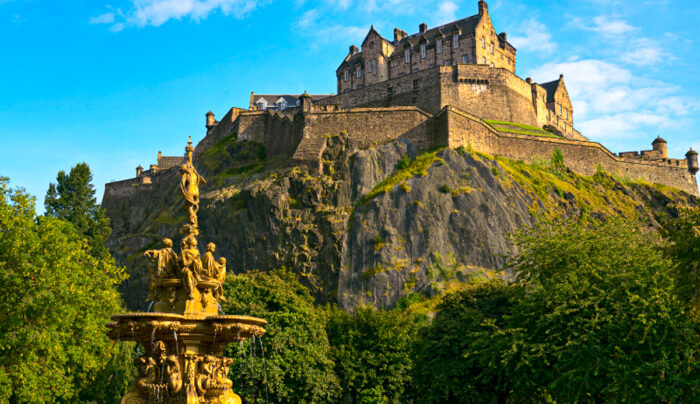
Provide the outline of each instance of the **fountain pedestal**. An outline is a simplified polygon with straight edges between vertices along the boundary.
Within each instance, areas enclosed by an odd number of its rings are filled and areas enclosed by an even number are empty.
[[[136,360],[139,377],[129,393],[120,400],[122,404],[160,403],[165,404],[242,404],[242,399],[232,391],[232,381],[227,377],[233,360],[223,356],[227,343],[242,342],[253,336],[260,337],[265,333],[266,320],[247,316],[219,315],[220,302],[224,301],[222,285],[225,278],[226,262],[224,258],[214,260],[215,245],[209,242],[204,258],[200,256],[197,239],[199,232],[196,214],[199,208],[199,183],[205,183],[192,164],[191,140],[186,148],[187,162],[180,167],[182,175],[180,186],[185,201],[182,207],[188,214],[188,223],[182,227],[182,245],[179,256],[172,248],[171,239],[163,239],[163,249],[146,251],[145,256],[151,258],[149,300],[154,302],[154,312],[116,314],[107,325],[109,338],[119,341],[135,341],[143,347],[145,354]]]

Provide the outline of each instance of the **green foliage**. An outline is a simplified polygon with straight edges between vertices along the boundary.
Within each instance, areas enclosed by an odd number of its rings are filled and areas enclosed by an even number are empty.
[[[235,276],[228,276],[224,288],[229,303],[224,305],[224,311],[229,314],[248,315],[264,318],[268,321],[267,332],[261,341],[248,340],[244,345],[229,345],[226,353],[242,363],[239,368],[233,368],[230,376],[234,382],[234,389],[244,397],[248,403],[287,402],[332,403],[338,399],[339,389],[337,377],[333,371],[333,364],[325,328],[325,318],[322,312],[314,307],[313,300],[308,291],[293,274],[284,270],[278,270],[268,274],[254,271]],[[265,361],[261,360],[264,348]],[[251,356],[251,352],[256,353],[256,357]]]
[[[516,243],[521,253],[507,264],[527,289],[527,294],[514,308],[509,323],[513,337],[512,348],[503,358],[513,372],[510,378],[516,391],[533,396],[544,390],[556,401],[587,401],[674,402],[691,401],[698,392],[698,337],[671,288],[673,262],[663,256],[658,236],[626,222],[612,220],[605,224],[559,223],[542,223],[530,230],[520,233]]]
[[[555,169],[560,169],[564,167],[564,157],[563,153],[559,148],[555,148],[550,159],[552,167],[557,168]]]
[[[499,335],[505,325],[505,317],[510,311],[520,292],[519,288],[508,287],[501,281],[493,281],[469,286],[463,291],[446,295],[438,306],[438,311],[431,325],[423,331],[417,345],[415,362],[421,365],[414,368],[414,384],[419,397],[419,402],[428,403],[470,403],[503,401],[509,390],[508,380],[498,358],[503,354],[498,350],[506,348],[507,339]]]
[[[497,177],[500,175],[500,172],[496,166],[492,166],[491,169],[492,174]]]
[[[111,233],[111,229],[109,225],[109,219],[105,217],[105,212],[96,202],[94,187],[91,182],[92,176],[89,166],[85,163],[80,163],[71,169],[68,175],[62,169],[57,176],[57,184],[51,183],[45,197],[45,203],[46,215],[66,220],[74,225],[77,231],[88,239],[92,254],[99,258],[109,258],[109,252],[105,244]]]
[[[123,270],[115,265],[111,257],[96,257],[76,225],[52,216],[36,217],[33,199],[20,190],[9,190],[6,178],[0,178],[0,288],[4,297],[0,300],[0,402],[71,402],[82,401],[117,402],[136,371],[130,359],[130,346],[115,344],[106,338],[104,326],[112,315],[120,311],[121,303],[116,287],[125,277]],[[74,188],[76,177],[69,179],[59,173],[59,184],[48,205],[54,215],[78,219],[94,205],[86,203],[88,191],[77,195],[69,190],[84,191],[86,182],[81,180]],[[78,226],[87,222],[76,219]]]
[[[411,161],[408,155],[404,154],[401,158],[396,165],[396,169],[399,170],[400,170],[404,169],[408,167]]]
[[[370,200],[377,196],[388,192],[400,183],[417,176],[423,176],[427,175],[427,169],[437,162],[444,162],[437,154],[442,148],[430,151],[418,156],[414,159],[407,163],[403,162],[403,156],[397,165],[396,170],[388,177],[383,180],[378,184],[367,194],[361,199],[360,204],[365,204]]]
[[[675,287],[680,298],[692,312],[696,320],[700,320],[700,207],[679,207],[679,216],[666,224],[664,234],[670,242],[667,249],[668,255],[674,259],[678,264],[675,270]]]
[[[407,402],[411,389],[411,376],[413,367],[412,350],[416,340],[418,330],[425,324],[425,318],[397,311],[376,310],[370,307],[360,307],[353,315],[336,308],[329,308],[327,331],[336,365],[336,369],[344,394],[348,394],[360,403],[398,403]]]
[[[198,160],[204,167],[208,174],[227,176],[246,174],[259,169],[260,163],[266,159],[266,151],[264,145],[256,142],[248,141],[237,142],[237,133],[234,131],[228,136],[221,139],[211,147],[204,151]]]
[[[557,138],[561,137],[550,132],[546,131],[541,128],[529,125],[523,124],[504,121],[490,120],[483,120],[490,125],[498,131],[503,132],[536,136],[544,137]]]

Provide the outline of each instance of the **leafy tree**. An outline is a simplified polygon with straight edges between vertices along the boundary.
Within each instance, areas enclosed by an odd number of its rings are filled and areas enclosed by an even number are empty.
[[[62,169],[57,176],[57,184],[50,183],[45,199],[46,215],[66,220],[72,223],[79,232],[87,238],[93,255],[100,258],[106,258],[110,255],[105,244],[112,231],[109,225],[109,219],[105,217],[105,212],[96,202],[94,186],[92,184],[92,173],[87,163],[80,163],[71,169],[68,175]]]
[[[261,340],[251,339],[240,345],[230,344],[226,353],[236,359],[230,375],[234,383],[234,387],[249,403],[286,402],[328,403],[337,401],[339,391],[338,380],[333,370],[333,363],[325,327],[325,319],[322,311],[316,309],[307,288],[300,284],[295,275],[282,269],[267,273],[252,271],[237,275],[229,275],[224,285],[225,295],[229,302],[223,306],[227,314],[249,315],[263,318],[268,321],[267,332]]]
[[[345,393],[353,398],[353,402],[368,403],[404,403],[411,390],[411,378],[413,366],[412,351],[416,340],[418,330],[426,321],[407,312],[379,310],[369,307],[359,307],[353,315],[334,307],[329,307],[328,335],[336,365],[335,368]]]
[[[505,402],[510,390],[508,379],[500,360],[511,339],[507,333],[507,316],[522,294],[522,288],[506,285],[503,281],[494,280],[467,286],[466,290],[446,295],[438,306],[436,315],[430,327],[423,331],[417,348],[414,381],[421,402],[430,403],[448,403]]]
[[[686,402],[697,400],[699,376],[698,337],[682,306],[674,293],[672,273],[674,262],[664,256],[660,239],[657,233],[620,220],[610,220],[604,224],[589,224],[571,221],[563,223],[540,223],[532,229],[520,233],[516,241],[520,254],[510,261],[509,266],[527,291],[515,306],[508,322],[513,341],[503,357],[514,390],[522,397],[536,397],[544,392],[556,401],[569,402],[585,401]]]
[[[124,279],[123,269],[117,267],[111,258],[99,258],[92,255],[82,236],[71,223],[52,217],[35,217],[34,200],[23,191],[8,189],[8,178],[0,178],[0,287],[3,297],[0,301],[0,402],[48,402],[96,400],[102,402],[114,401],[124,390],[132,375],[133,364],[124,365],[130,355],[129,349],[109,341],[105,334],[104,326],[111,315],[119,311],[121,300],[114,286]]]
[[[669,243],[667,251],[672,258],[679,263],[675,273],[676,289],[681,299],[692,311],[696,320],[700,319],[700,207],[680,207],[678,217],[668,223],[665,227],[664,235],[668,238]]]

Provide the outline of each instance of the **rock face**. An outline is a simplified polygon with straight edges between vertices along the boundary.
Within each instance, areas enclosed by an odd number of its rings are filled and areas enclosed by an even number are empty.
[[[444,287],[446,281],[468,281],[476,276],[508,276],[499,272],[512,248],[506,237],[534,220],[538,214],[577,216],[585,212],[594,215],[640,215],[654,227],[664,215],[674,215],[673,202],[699,203],[696,198],[678,191],[639,184],[624,184],[602,173],[598,181],[579,177],[563,168],[561,172],[493,158],[464,150],[441,149],[417,156],[416,146],[406,139],[359,151],[343,134],[328,136],[319,168],[313,172],[301,167],[284,168],[281,162],[260,160],[263,155],[229,138],[201,154],[196,164],[209,183],[201,187],[200,238],[204,243],[217,240],[217,252],[228,259],[229,272],[238,273],[251,269],[268,270],[283,266],[291,268],[312,291],[319,302],[337,301],[340,306],[349,310],[361,303],[390,308],[404,295],[415,292],[431,295]],[[116,260],[128,268],[131,278],[122,286],[128,308],[146,310],[147,274],[143,251],[156,245],[163,236],[175,234],[185,219],[185,212],[171,207],[177,195],[177,171],[172,169],[160,174],[152,184],[135,187],[135,191],[103,200],[114,230],[109,243]]]

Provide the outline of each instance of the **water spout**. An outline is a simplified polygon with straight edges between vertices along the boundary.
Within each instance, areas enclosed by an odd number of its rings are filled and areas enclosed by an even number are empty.
[[[224,313],[223,309],[221,305],[222,304],[218,304],[218,313],[219,315],[223,315]]]

